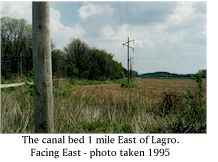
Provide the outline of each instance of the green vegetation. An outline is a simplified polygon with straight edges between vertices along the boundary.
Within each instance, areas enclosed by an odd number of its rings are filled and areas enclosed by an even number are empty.
[[[120,63],[113,59],[113,55],[104,50],[95,48],[91,48],[84,42],[79,39],[72,39],[66,46],[62,52],[60,49],[55,49],[54,43],[51,44],[52,50],[52,65],[53,75],[58,78],[65,77],[72,78],[80,80],[82,79],[95,80],[107,80],[120,79],[125,77],[125,70]],[[8,17],[2,17],[1,20],[1,41],[2,49],[1,47],[2,61],[2,82],[3,82],[14,77],[25,77],[27,76],[33,78],[32,45],[32,32],[31,25],[27,23],[27,21],[23,19],[16,19]],[[136,75],[135,72],[132,74]]]
[[[1,62],[2,78],[4,82],[4,80],[16,75],[28,75],[31,71],[33,66],[32,59],[32,51],[31,47],[32,41],[32,36],[31,25],[27,23],[27,21],[23,19],[16,19],[7,17],[3,17],[2,19],[1,17]]]
[[[129,84],[126,80],[123,80],[121,84],[121,88],[136,88],[137,86],[133,80],[130,80]]]
[[[54,50],[53,55],[53,57],[55,57],[53,65],[53,73],[67,77],[73,78],[77,78],[79,80],[83,79],[94,80],[104,80],[119,79],[124,77],[124,73],[123,68],[121,64],[114,60],[112,55],[103,50],[92,48],[90,49],[86,43],[78,39],[73,39],[67,46],[65,49],[65,53],[58,50]]]
[[[55,117],[55,132],[60,133],[147,133],[206,133],[206,98],[204,89],[202,92],[203,95],[199,95],[199,87],[194,81],[188,80],[175,80],[177,83],[181,82],[183,86],[184,91],[181,91],[178,86],[176,89],[170,87],[174,81],[174,80],[135,80],[135,84],[137,84],[137,88],[121,88],[119,84],[112,83],[108,84],[102,84],[84,85],[72,84],[70,80],[62,79],[58,80],[54,80],[54,95]],[[27,86],[5,89],[2,90],[2,124],[3,132],[12,133],[16,132],[21,133],[33,132],[34,123],[33,118],[33,108],[32,97],[33,87],[29,85],[25,85]],[[195,98],[199,97],[190,97],[189,94],[192,94],[203,97],[201,100]],[[156,85],[156,88],[152,88],[152,84]],[[203,81],[203,87],[205,87],[205,82]],[[159,91],[164,88],[169,90],[165,90]],[[194,86],[194,89],[188,88]],[[149,83],[150,85],[146,88]]]

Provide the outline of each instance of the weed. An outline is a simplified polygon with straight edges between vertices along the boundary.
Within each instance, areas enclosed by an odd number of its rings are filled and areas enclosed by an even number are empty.
[[[127,81],[123,81],[121,84],[121,88],[136,88],[137,87],[135,83],[132,81],[131,81],[128,83]]]
[[[174,111],[178,111],[178,110],[182,111],[184,109],[188,107],[187,101],[185,99],[182,93],[180,93],[173,91],[164,91],[161,96],[162,96],[160,102],[159,102],[157,107],[158,109],[157,113],[162,116],[164,117],[169,114],[170,114]]]

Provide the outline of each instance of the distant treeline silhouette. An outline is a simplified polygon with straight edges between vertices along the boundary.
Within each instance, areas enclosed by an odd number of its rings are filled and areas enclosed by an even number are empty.
[[[165,72],[152,72],[154,73],[149,73],[141,74],[140,77],[143,78],[160,78],[164,79],[165,78],[167,79],[170,78],[168,79],[173,78],[180,78],[187,79],[191,79],[193,78],[195,74],[180,74]],[[203,70],[199,70],[199,71],[202,75],[202,78],[206,78],[206,71],[204,68]]]

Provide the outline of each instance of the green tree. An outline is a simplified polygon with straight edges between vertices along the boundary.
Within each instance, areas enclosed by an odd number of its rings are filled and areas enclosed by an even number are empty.
[[[133,77],[138,77],[139,76],[137,71],[131,70],[130,71],[130,76]]]
[[[88,45],[84,42],[83,42],[79,39],[73,39],[67,46],[64,50],[65,50],[66,56],[66,60],[68,64],[74,64],[77,69],[78,69],[78,73],[77,75],[78,79],[81,79],[83,75],[83,74],[86,70],[86,65],[84,65],[84,62],[86,62],[88,50],[89,49]]]
[[[65,47],[64,64],[64,70],[66,75],[70,77],[75,77],[76,75],[78,79],[102,80],[113,79],[119,79],[124,77],[124,71],[121,63],[116,62],[118,61],[113,60],[113,55],[101,49],[93,48],[90,49],[87,44],[79,39],[74,39]]]
[[[89,74],[89,79],[101,80],[105,80],[106,77],[105,76],[107,72],[105,71],[107,70],[106,67],[107,62],[106,53],[105,51],[94,48],[89,51],[89,65],[88,63],[90,71]]]
[[[203,70],[199,70],[197,73],[197,75],[198,75],[202,78],[206,78],[207,74],[207,73],[206,69],[201,69]]]
[[[64,54],[61,50],[57,49],[53,49],[52,52],[52,69],[53,75],[57,75],[55,76],[59,78],[63,75],[64,71]]]
[[[67,76],[73,78],[74,76],[78,76],[78,70],[75,65],[74,63],[69,63],[64,66],[64,71],[66,75]]]
[[[120,79],[124,77],[125,75],[123,69],[122,64],[115,61],[113,61],[113,63],[111,75],[111,79]]]
[[[89,79],[101,80],[114,79],[119,79],[124,77],[124,72],[121,63],[119,63],[113,60],[113,56],[109,53],[106,52],[106,51],[94,48],[92,49],[90,49],[89,56],[89,70],[90,68],[89,75]]]
[[[196,83],[198,87],[196,91],[194,92],[187,91],[189,92],[187,92],[187,96],[186,96],[188,100],[189,101],[192,108],[196,109],[200,107],[201,108],[205,105],[206,99],[205,94],[206,96],[204,85],[204,81],[203,77],[205,76],[206,77],[205,71],[204,70],[200,70],[195,74],[193,75],[193,79]]]
[[[2,66],[2,76],[6,78],[8,78],[13,74],[23,73],[27,73],[32,70],[32,32],[32,28],[30,24],[28,24],[26,20],[22,19],[16,19],[8,17],[2,17],[1,20],[1,44]]]

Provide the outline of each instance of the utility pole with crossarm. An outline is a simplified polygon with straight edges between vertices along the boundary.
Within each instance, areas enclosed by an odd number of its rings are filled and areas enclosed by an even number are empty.
[[[129,64],[130,60],[129,53],[129,49],[130,47],[133,51],[134,53],[134,48],[129,45],[130,42],[133,42],[134,44],[134,40],[130,40],[129,37],[128,38],[127,42],[123,43],[123,47],[126,46],[127,46],[127,68],[128,74],[127,75],[128,79],[128,83],[129,85],[130,75],[130,67],[129,69],[130,66],[130,62]]]

